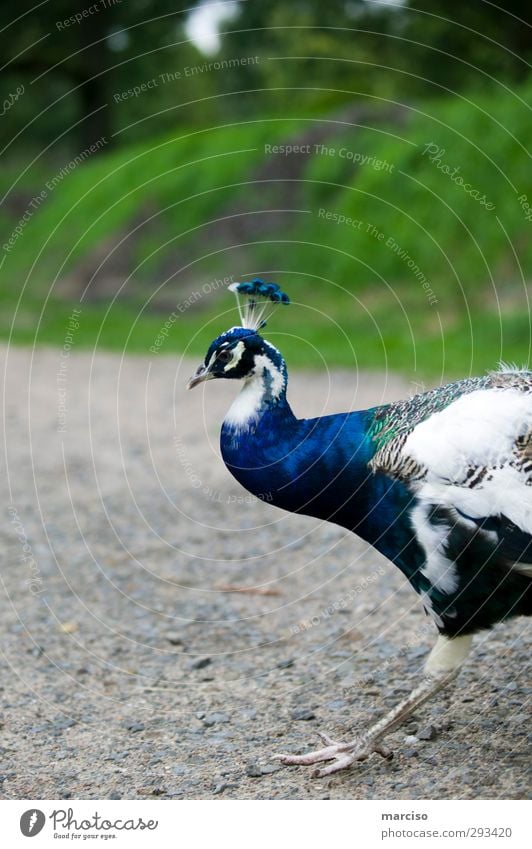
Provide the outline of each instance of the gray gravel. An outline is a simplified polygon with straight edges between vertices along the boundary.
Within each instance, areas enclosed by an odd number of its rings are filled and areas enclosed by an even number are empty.
[[[228,475],[218,455],[218,426],[237,387],[220,382],[188,394],[182,386],[196,364],[168,357],[144,358],[70,352],[59,384],[60,351],[6,349],[6,451],[2,458],[2,691],[0,784],[3,798],[332,798],[518,798],[527,796],[529,688],[526,671],[529,649],[527,622],[520,619],[477,638],[476,652],[463,670],[454,699],[438,698],[389,739],[397,755],[390,763],[375,757],[344,774],[314,781],[304,769],[282,767],[270,758],[277,751],[300,752],[317,743],[317,729],[342,738],[374,721],[413,686],[434,636],[420,604],[397,570],[343,529],[284,513],[249,497]],[[292,374],[290,397],[299,416],[366,406],[406,394],[411,387],[395,376],[335,372],[330,375]]]

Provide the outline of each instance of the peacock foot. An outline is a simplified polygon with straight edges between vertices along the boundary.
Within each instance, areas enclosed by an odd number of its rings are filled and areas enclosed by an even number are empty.
[[[273,756],[284,764],[306,766],[333,760],[333,764],[313,770],[312,777],[323,777],[348,768],[356,762],[366,760],[374,752],[379,754],[384,758],[388,760],[393,757],[393,753],[376,740],[372,741],[362,738],[348,743],[344,743],[333,740],[327,735],[318,731],[318,735],[326,747],[303,755],[280,754]]]

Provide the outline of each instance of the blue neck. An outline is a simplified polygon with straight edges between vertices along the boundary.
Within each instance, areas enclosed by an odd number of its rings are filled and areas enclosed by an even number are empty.
[[[356,533],[397,564],[413,583],[419,560],[419,552],[407,517],[413,496],[400,481],[369,471],[368,463],[376,449],[368,433],[375,411],[369,410],[325,416],[314,419],[296,419],[286,398],[286,366],[282,372],[284,382],[281,392],[271,390],[279,381],[264,380],[260,386],[245,386],[223,424],[221,435],[221,452],[227,468],[244,487],[259,498],[291,512],[298,512],[338,524]],[[243,416],[247,408],[253,413],[246,420]]]

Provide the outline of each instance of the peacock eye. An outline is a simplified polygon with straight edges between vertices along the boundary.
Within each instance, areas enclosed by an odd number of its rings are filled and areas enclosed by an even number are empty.
[[[232,357],[232,355],[231,351],[227,350],[223,350],[219,353],[217,358],[219,362],[223,363],[227,363],[231,361]]]

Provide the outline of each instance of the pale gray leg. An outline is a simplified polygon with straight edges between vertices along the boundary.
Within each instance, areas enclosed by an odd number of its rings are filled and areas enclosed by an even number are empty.
[[[331,760],[332,764],[313,772],[313,777],[322,777],[349,767],[355,762],[365,760],[374,752],[385,758],[391,758],[392,754],[381,742],[384,737],[400,725],[421,705],[455,678],[469,650],[472,639],[470,635],[452,639],[440,636],[427,660],[425,668],[426,678],[401,702],[360,737],[348,743],[337,742],[324,734],[319,734],[321,740],[327,745],[323,748],[305,755],[294,755],[282,754],[274,756],[286,765],[310,765]]]

